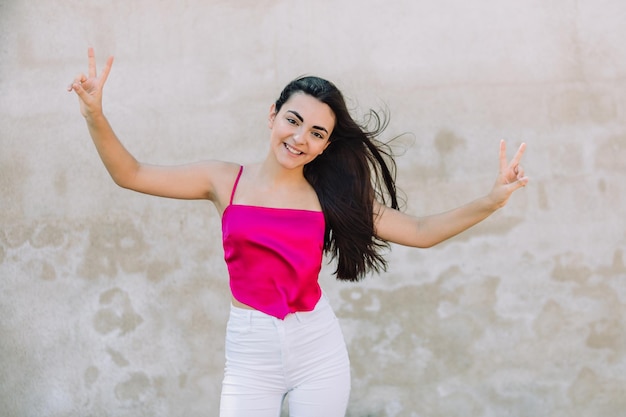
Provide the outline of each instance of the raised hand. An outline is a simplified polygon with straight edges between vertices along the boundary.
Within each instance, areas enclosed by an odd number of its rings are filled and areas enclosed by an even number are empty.
[[[68,88],[68,92],[75,91],[79,99],[81,113],[86,118],[93,117],[94,115],[102,113],[102,91],[111,69],[113,62],[113,58],[111,55],[108,59],[99,77],[97,73],[94,49],[90,47],[88,50],[88,76],[83,73],[76,76],[74,80]]]
[[[506,144],[503,139],[500,143],[499,164],[499,172],[495,183],[489,195],[498,208],[504,206],[513,192],[518,189],[526,186],[529,180],[524,174],[524,170],[519,163],[526,148],[526,144],[522,143],[513,158],[508,163],[506,152]]]

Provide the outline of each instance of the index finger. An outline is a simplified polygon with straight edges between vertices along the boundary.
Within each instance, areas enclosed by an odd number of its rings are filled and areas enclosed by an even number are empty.
[[[511,165],[514,166],[520,165],[519,164],[519,163],[526,148],[526,143],[522,143],[518,149],[515,155],[511,161]]]
[[[95,53],[93,48],[89,46],[88,51],[88,76],[91,78],[95,78],[97,74],[96,67]]]

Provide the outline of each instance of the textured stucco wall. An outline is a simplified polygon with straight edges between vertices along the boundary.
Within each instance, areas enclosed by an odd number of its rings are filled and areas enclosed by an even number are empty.
[[[420,215],[448,209],[487,192],[496,174],[498,140],[508,138],[511,147],[528,142],[525,165],[531,184],[514,195],[507,208],[465,234],[428,251],[392,247],[389,272],[357,284],[335,283],[326,267],[321,280],[341,320],[352,358],[353,387],[348,416],[491,417],[619,417],[626,411],[626,52],[626,3],[622,0],[330,1],[267,0],[213,1],[52,1],[0,0],[0,415],[8,417],[55,416],[216,416],[223,364],[223,337],[229,302],[217,214],[209,203],[157,199],[117,188],[108,177],[92,146],[74,96],[64,90],[75,74],[86,69],[86,47],[93,44],[102,64],[109,53],[117,57],[106,91],[106,113],[127,146],[140,159],[156,163],[177,163],[213,157],[247,163],[266,153],[266,114],[279,89],[293,77],[309,72],[330,78],[343,89],[356,113],[386,105],[393,114],[388,137],[408,131],[398,142],[399,185],[406,194],[406,211]]]

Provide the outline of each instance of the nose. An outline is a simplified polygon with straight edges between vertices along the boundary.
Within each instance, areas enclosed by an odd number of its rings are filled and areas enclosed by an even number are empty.
[[[293,135],[294,142],[298,144],[303,144],[304,142],[304,133],[302,129],[298,129]]]

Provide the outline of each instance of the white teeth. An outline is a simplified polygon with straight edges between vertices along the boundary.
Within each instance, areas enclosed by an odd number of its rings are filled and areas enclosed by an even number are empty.
[[[300,155],[304,153],[296,149],[292,147],[286,143],[284,144],[287,150],[291,153],[295,155]]]

